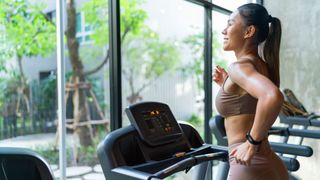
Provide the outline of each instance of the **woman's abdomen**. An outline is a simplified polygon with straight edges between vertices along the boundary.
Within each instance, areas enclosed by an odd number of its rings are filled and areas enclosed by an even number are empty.
[[[238,142],[242,142],[245,141],[245,137],[246,133],[250,131],[252,127],[254,119],[254,114],[243,114],[241,115],[233,116],[225,118],[225,125],[226,133],[228,140],[228,144],[230,145]]]

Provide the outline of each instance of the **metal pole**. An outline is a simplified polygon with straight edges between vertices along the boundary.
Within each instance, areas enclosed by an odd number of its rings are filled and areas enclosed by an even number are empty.
[[[56,0],[56,21],[57,27],[56,27],[57,61],[57,80],[58,102],[58,120],[59,148],[59,159],[60,179],[65,180],[66,178],[66,135],[65,118],[66,120],[65,111],[65,80],[64,76],[65,72],[64,57],[64,45],[63,41],[64,37],[63,24],[64,26],[63,16],[64,4],[64,0]]]

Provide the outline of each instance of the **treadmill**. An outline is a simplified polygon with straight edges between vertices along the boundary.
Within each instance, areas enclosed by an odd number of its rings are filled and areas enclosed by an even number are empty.
[[[194,166],[200,164],[204,164],[209,161],[215,160],[224,161],[228,159],[227,147],[214,145],[205,144],[199,134],[191,125],[184,123],[178,123],[174,117],[168,105],[157,102],[143,102],[128,107],[125,111],[132,125],[114,131],[108,134],[103,141],[99,144],[97,149],[98,157],[106,179],[110,179],[114,180],[118,179],[124,180],[143,179],[147,180],[156,179],[163,179],[177,172],[182,171],[188,172]]]

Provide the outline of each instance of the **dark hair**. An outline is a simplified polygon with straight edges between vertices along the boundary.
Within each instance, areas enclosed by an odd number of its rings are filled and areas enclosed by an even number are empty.
[[[259,44],[264,42],[263,52],[262,57],[267,63],[270,76],[270,78],[278,87],[280,86],[279,63],[280,39],[281,41],[281,24],[279,19],[271,16],[263,6],[258,4],[249,3],[241,6],[237,9],[244,21],[245,25],[249,26],[254,25],[257,29],[256,39]]]

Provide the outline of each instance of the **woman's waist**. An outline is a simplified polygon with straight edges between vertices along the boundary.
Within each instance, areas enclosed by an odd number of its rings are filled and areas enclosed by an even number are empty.
[[[260,154],[264,154],[265,155],[271,152],[271,147],[269,143],[268,138],[264,138],[266,139],[263,139],[261,144],[256,146],[258,146],[258,151],[256,153]],[[229,153],[230,152],[234,149],[241,145],[242,144],[246,142],[246,140],[245,140],[238,142],[234,142],[233,144],[229,144],[228,149]]]
[[[228,138],[228,143],[229,145],[232,144],[246,141],[246,133],[250,132],[251,129],[253,124],[254,119],[254,115],[237,115],[239,116],[235,116],[227,117],[225,120],[225,124],[226,134]]]

